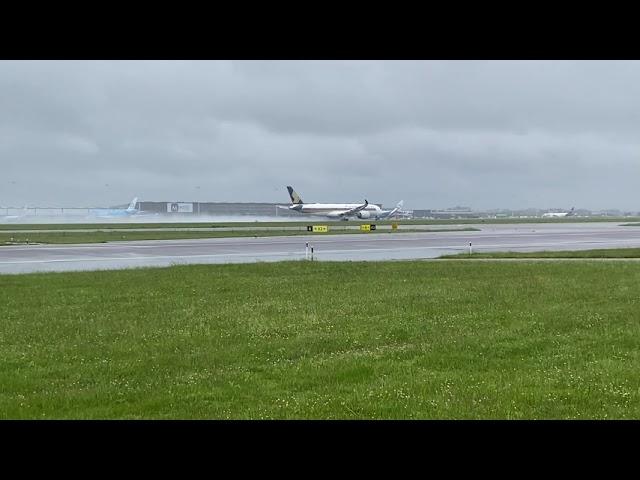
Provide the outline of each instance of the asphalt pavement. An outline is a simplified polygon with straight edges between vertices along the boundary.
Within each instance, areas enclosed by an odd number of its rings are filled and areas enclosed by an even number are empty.
[[[0,273],[24,273],[44,271],[94,270],[191,264],[261,262],[288,260],[303,260],[307,255],[306,243],[313,248],[314,260],[363,261],[430,259],[446,254],[468,252],[470,243],[473,252],[564,250],[640,247],[640,227],[623,227],[616,223],[604,222],[600,223],[579,223],[495,225],[481,224],[456,226],[480,228],[480,231],[350,234],[333,235],[320,233],[301,236],[140,241],[74,245],[28,245],[0,247]]]

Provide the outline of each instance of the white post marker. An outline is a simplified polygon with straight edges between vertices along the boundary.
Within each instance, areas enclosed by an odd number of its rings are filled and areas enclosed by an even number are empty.
[[[473,243],[469,242],[469,253],[471,256],[472,252],[472,244]]]
[[[305,253],[305,260],[308,260],[309,256],[309,244],[310,243],[306,242]]]
[[[311,260],[315,259],[314,258],[314,248],[315,247],[311,246]]]

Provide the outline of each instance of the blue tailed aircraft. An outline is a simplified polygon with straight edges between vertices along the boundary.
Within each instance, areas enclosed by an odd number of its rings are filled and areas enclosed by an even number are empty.
[[[89,215],[92,216],[104,218],[129,217],[141,214],[140,210],[135,206],[138,202],[138,198],[136,196],[130,203],[126,209],[89,209]]]

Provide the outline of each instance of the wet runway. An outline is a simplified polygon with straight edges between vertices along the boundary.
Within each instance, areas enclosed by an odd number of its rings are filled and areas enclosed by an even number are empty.
[[[640,247],[640,227],[623,227],[616,223],[587,223],[492,225],[485,224],[463,225],[482,229],[478,231],[365,234],[313,235],[278,237],[165,240],[74,245],[37,245],[0,247],[0,273],[25,273],[43,271],[93,270],[203,263],[233,263],[305,259],[305,242],[313,246],[315,260],[338,260],[365,261],[436,258],[444,254],[468,252],[470,241],[474,252],[506,251],[576,250],[604,248]]]

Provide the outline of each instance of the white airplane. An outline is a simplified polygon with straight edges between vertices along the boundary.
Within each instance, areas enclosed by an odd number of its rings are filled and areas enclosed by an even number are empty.
[[[392,210],[384,211],[383,209],[383,216],[379,218],[382,219],[389,219],[395,215],[397,217],[396,218],[404,216],[408,213],[402,210],[402,208],[404,203],[401,199]]]
[[[278,207],[295,211],[301,214],[322,216],[336,220],[347,220],[351,217],[361,219],[382,219],[390,217],[402,208],[403,202],[401,200],[393,210],[382,210],[379,206],[370,204],[365,198],[364,204],[336,204],[304,203],[300,196],[295,192],[291,186],[287,187],[292,204],[288,207]]]
[[[574,214],[574,207],[572,207],[570,211],[566,212],[548,212],[543,214],[542,216],[543,218],[556,217],[560,217],[573,216]]]

